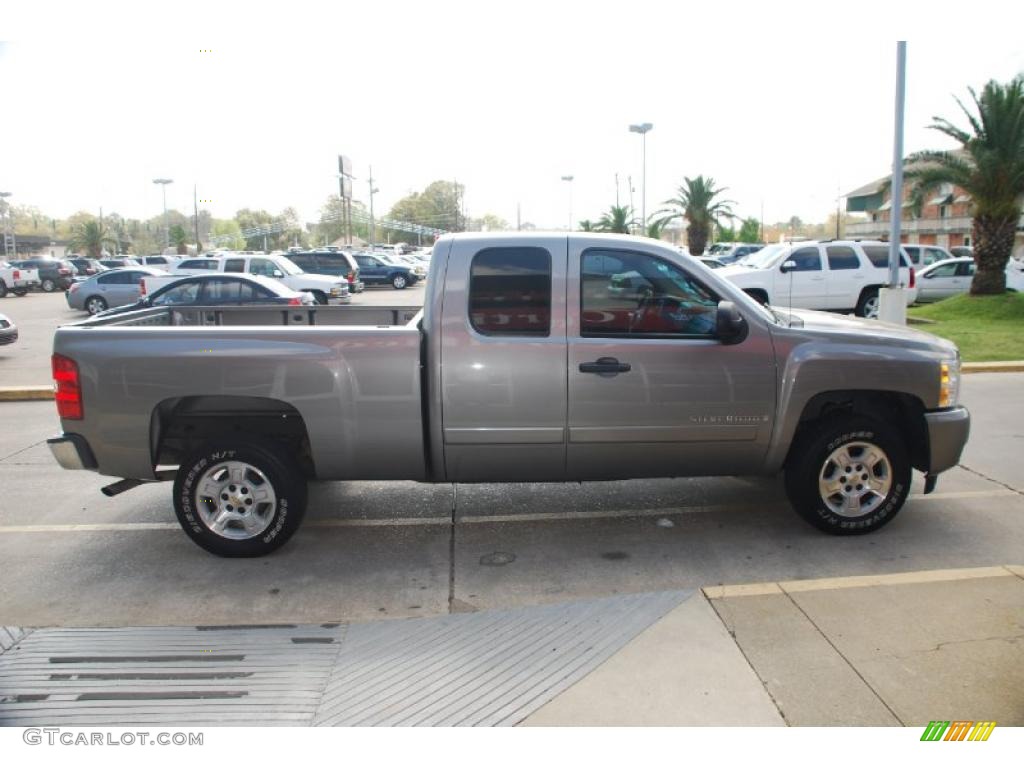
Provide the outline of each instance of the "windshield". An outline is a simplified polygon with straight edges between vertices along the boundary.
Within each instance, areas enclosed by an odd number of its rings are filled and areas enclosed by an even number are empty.
[[[737,263],[754,268],[762,269],[770,267],[781,254],[789,249],[789,245],[777,244],[765,247],[738,260]]]
[[[275,256],[275,262],[286,275],[295,275],[304,274],[304,271],[292,261],[286,257],[282,256]]]

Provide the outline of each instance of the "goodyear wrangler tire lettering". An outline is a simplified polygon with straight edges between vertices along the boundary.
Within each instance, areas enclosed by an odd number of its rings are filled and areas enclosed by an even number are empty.
[[[892,520],[903,506],[910,488],[911,470],[907,449],[903,438],[888,426],[869,417],[849,415],[825,419],[808,425],[794,443],[785,471],[785,483],[788,496],[798,514],[817,528],[835,535],[857,535],[877,530]]]
[[[255,437],[233,436],[206,445],[184,459],[176,478],[172,497],[179,522],[186,534],[207,551],[226,557],[253,557],[268,554],[284,544],[298,529],[306,504],[306,481],[284,448],[270,441]]]

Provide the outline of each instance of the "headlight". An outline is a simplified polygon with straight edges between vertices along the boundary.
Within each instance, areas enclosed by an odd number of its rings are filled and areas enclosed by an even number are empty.
[[[939,407],[952,407],[958,405],[961,372],[959,355],[956,359],[943,361],[940,365],[940,376]]]
[[[343,294],[342,288],[339,286],[333,286],[330,292],[332,296],[337,297]]]

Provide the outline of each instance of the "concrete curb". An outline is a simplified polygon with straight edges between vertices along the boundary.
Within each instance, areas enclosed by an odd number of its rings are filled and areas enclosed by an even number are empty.
[[[53,385],[47,385],[45,386],[28,386],[12,387],[10,386],[0,387],[0,401],[29,401],[52,400],[54,396]]]
[[[0,402],[7,401],[30,401],[53,400],[53,385],[42,386],[0,387]],[[962,373],[999,373],[1024,372],[1024,361],[994,361],[992,362],[968,363],[962,363]]]
[[[1024,361],[994,361],[990,362],[962,363],[962,371],[965,373],[1024,372]]]

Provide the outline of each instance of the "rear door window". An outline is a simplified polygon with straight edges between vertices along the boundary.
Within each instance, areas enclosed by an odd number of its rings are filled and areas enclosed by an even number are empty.
[[[474,330],[485,335],[548,336],[550,332],[552,262],[550,253],[546,249],[534,247],[486,248],[475,255],[470,268],[469,319]]]
[[[241,258],[230,258],[225,261],[224,272],[227,273],[245,273],[245,259]]]
[[[850,246],[827,246],[826,251],[829,267],[830,270],[850,270],[859,269],[861,265],[858,257],[855,251]]]

